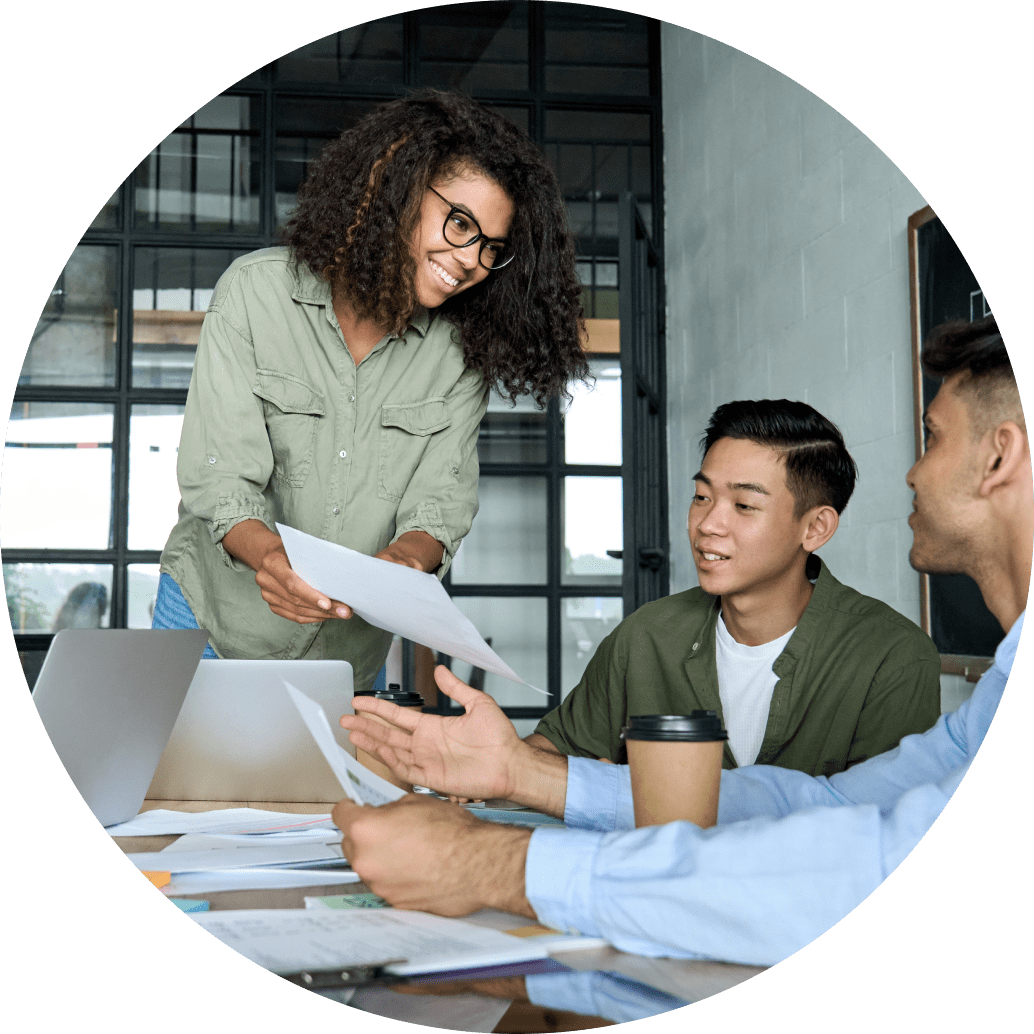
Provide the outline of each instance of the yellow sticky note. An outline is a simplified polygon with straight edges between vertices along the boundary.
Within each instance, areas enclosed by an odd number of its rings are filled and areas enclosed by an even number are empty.
[[[141,870],[142,874],[157,888],[163,887],[170,883],[171,879],[171,872],[165,872],[147,871]]]

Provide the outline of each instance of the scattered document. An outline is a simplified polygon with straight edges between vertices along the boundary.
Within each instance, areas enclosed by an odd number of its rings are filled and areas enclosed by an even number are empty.
[[[270,846],[282,847],[291,846],[340,843],[342,835],[335,827],[331,829],[317,829],[297,832],[264,834],[225,834],[191,833],[183,834],[171,844],[162,849],[162,853],[185,851],[215,850],[219,849]]]
[[[224,869],[211,871],[178,873],[172,876],[170,883],[163,888],[163,893],[170,895],[205,894],[231,890],[253,890],[332,886],[360,882],[360,876],[351,870],[333,869],[305,869],[267,867],[261,868]]]
[[[208,912],[193,914],[191,918],[227,945],[268,970],[280,974],[353,965],[390,963],[388,970],[400,976],[507,964],[547,958],[545,949],[526,939],[511,937],[500,931],[473,926],[460,920],[438,917],[426,913],[387,909],[327,910],[317,909],[286,910],[276,909]]]
[[[285,683],[286,688],[314,739],[347,795],[358,804],[380,806],[405,796],[405,791],[372,772],[353,758],[337,743],[322,707],[289,683]]]
[[[250,868],[275,865],[301,865],[319,862],[339,862],[344,860],[340,845],[316,844],[312,845],[267,845],[251,848],[247,847],[209,850],[144,852],[126,853],[129,860],[141,870],[176,873],[235,868]]]
[[[335,829],[329,813],[309,815],[268,811],[246,807],[225,809],[214,809],[194,813],[160,809],[146,811],[125,822],[106,827],[106,832],[113,836],[146,836],[190,833],[194,832],[236,834],[308,830],[318,828]]]
[[[281,536],[292,567],[306,582],[332,598],[348,604],[356,614],[369,623],[518,683],[528,685],[492,650],[467,616],[462,613],[434,575],[369,556],[278,523],[277,529]],[[537,692],[547,695],[544,690],[529,686]]]

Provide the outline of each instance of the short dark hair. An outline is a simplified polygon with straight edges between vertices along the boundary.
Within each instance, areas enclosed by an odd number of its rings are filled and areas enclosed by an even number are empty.
[[[416,305],[410,243],[429,184],[468,168],[498,183],[515,207],[508,238],[515,258],[475,287],[445,301],[439,311],[458,328],[467,367],[478,370],[508,398],[530,393],[539,403],[567,393],[568,380],[588,378],[589,370],[582,347],[584,324],[575,259],[575,243],[562,190],[544,152],[507,118],[460,92],[426,88],[380,106],[348,128],[313,161],[298,192],[298,204],[282,234],[295,259],[338,289],[360,318],[374,320],[401,335]]]
[[[937,326],[930,332],[921,354],[922,367],[930,376],[944,379],[962,372],[958,386],[969,411],[974,434],[980,436],[1004,420],[1012,419],[1024,427],[1022,409],[1013,369],[995,318],[991,316],[977,321],[953,320]]]
[[[721,438],[745,439],[783,453],[786,465],[786,485],[795,498],[795,516],[799,517],[815,506],[830,504],[840,515],[852,495],[857,477],[857,467],[847,450],[841,432],[833,423],[805,402],[782,400],[739,400],[720,405],[714,412],[700,442],[703,455]]]

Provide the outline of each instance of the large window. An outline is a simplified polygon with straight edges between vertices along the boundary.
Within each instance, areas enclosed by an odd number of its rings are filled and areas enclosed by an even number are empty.
[[[309,162],[324,144],[378,103],[422,84],[461,88],[497,108],[542,144],[558,172],[576,230],[595,389],[576,388],[572,402],[539,411],[527,400],[514,408],[494,398],[480,430],[481,510],[445,585],[500,655],[530,682],[549,690],[550,701],[488,675],[486,687],[525,728],[575,685],[597,644],[622,617],[621,381],[618,336],[618,194],[632,190],[660,240],[660,111],[657,22],[599,7],[552,3],[466,3],[393,16],[334,33],[258,70],[187,119],[147,157],[97,216],[55,286],[27,353],[13,407],[5,460],[3,568],[9,612],[30,683],[54,631],[62,627],[147,627],[156,589],[159,553],[176,518],[175,456],[200,324],[218,276],[237,255],[275,243]],[[479,677],[457,664],[460,677]]]

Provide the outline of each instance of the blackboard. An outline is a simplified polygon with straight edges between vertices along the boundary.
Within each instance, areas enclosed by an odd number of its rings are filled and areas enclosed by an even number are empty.
[[[912,339],[915,407],[916,457],[921,456],[923,447],[922,418],[924,410],[936,393],[939,383],[923,374],[919,360],[920,347],[932,328],[949,319],[975,320],[991,314],[991,310],[975,276],[952,238],[932,209],[927,207],[909,217],[908,230],[912,309]],[[965,657],[990,657],[1005,633],[986,607],[976,583],[966,575],[920,575],[921,625],[932,638],[941,654],[961,655]]]

